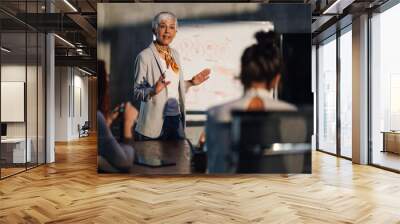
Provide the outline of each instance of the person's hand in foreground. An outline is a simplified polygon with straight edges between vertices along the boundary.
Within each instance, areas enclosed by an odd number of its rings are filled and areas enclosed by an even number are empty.
[[[117,106],[112,110],[110,115],[106,117],[106,123],[108,128],[110,128],[110,127],[114,120],[118,117],[119,113],[120,105]]]
[[[136,120],[138,116],[138,112],[135,107],[134,108],[130,102],[128,102],[125,104],[124,121],[124,135],[125,139],[129,139],[133,138],[132,130],[134,123]]]
[[[203,130],[200,135],[198,143],[198,148],[203,149],[206,141],[206,135],[204,130]]]

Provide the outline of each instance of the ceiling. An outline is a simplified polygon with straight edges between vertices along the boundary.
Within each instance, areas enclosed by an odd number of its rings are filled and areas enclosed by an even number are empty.
[[[97,48],[97,43],[96,39],[97,31],[97,3],[122,2],[140,2],[136,0],[117,1],[113,0],[47,0],[47,6],[45,0],[30,0],[26,1],[10,0],[1,0],[0,5],[0,22],[2,33],[8,33],[1,38],[4,47],[7,42],[9,47],[16,49],[14,54],[18,54],[18,49],[23,51],[25,44],[25,39],[21,33],[27,28],[31,31],[48,32],[55,32],[60,38],[55,38],[56,51],[56,64],[61,65],[69,65],[73,66],[84,65],[93,70],[96,68]],[[263,0],[250,0],[246,1],[242,0],[227,0],[226,2],[255,2],[276,3],[306,3],[310,4],[313,11],[312,26],[313,38],[319,35],[347,14],[355,14],[360,11],[379,6],[388,0]],[[143,0],[142,2],[172,2],[163,0]],[[174,2],[191,2],[188,0],[174,0]],[[28,53],[34,45],[29,44]],[[220,0],[217,2],[225,2],[225,0]],[[215,0],[210,0],[210,2],[215,2]],[[328,10],[328,14],[323,13]],[[61,39],[63,39],[70,43],[67,43]],[[338,1],[339,4],[334,3]]]
[[[25,42],[25,29],[29,32],[54,32],[57,36],[55,40],[56,65],[66,65],[87,67],[88,70],[95,70],[97,53],[96,50],[97,0],[48,0],[46,6],[46,1],[28,0],[29,1],[6,0],[1,0],[0,5],[0,18],[2,34],[2,45],[13,51],[6,54],[2,53],[3,60],[8,60],[17,61],[23,59],[25,54],[30,59],[35,54],[37,47],[33,43],[29,43],[34,35],[27,35],[28,46]]]

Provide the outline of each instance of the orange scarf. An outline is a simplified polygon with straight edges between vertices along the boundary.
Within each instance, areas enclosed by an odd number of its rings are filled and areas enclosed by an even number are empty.
[[[154,43],[156,48],[159,53],[165,56],[166,66],[167,64],[167,70],[171,65],[172,70],[177,74],[179,74],[179,67],[172,55],[171,50],[168,46],[166,49],[161,46],[156,42]]]

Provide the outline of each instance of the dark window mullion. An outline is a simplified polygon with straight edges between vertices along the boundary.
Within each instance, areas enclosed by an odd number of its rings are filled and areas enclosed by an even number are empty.
[[[36,32],[36,76],[36,166],[40,165],[39,164],[39,32]],[[38,9],[39,1],[37,0],[36,3],[36,12],[39,13],[39,7]]]
[[[25,170],[27,170],[27,150],[28,146],[27,137],[27,95],[27,84],[28,78],[27,80],[28,66],[28,27],[26,23],[25,24],[25,77],[24,94],[25,98],[24,103],[24,109],[25,137]],[[27,21],[27,0],[25,2],[25,21]]]
[[[316,149],[319,150],[319,93],[320,95],[319,90],[319,44],[317,44],[316,47],[316,68],[316,89],[316,103],[315,101],[316,105]]]
[[[367,98],[368,109],[367,116],[368,122],[367,126],[368,138],[367,136],[368,144],[368,157],[367,155],[368,164],[373,164],[373,160],[372,135],[372,82],[371,84],[372,76],[372,66],[371,62],[372,52],[372,28],[371,30],[372,24],[371,22],[372,18],[372,12],[368,12],[368,19],[367,42],[368,49],[367,58],[367,64],[368,68],[367,72],[368,94]]]
[[[340,60],[341,62],[340,55],[340,41],[341,31],[337,29],[336,36],[336,152],[337,156],[341,157],[341,113],[340,115],[341,110],[340,106],[341,100],[341,90],[340,86],[341,82],[341,67]]]

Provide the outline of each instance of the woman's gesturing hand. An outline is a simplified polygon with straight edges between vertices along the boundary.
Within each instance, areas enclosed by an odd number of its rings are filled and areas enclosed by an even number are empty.
[[[197,85],[199,85],[208,79],[209,79],[209,74],[210,76],[211,70],[208,68],[203,70],[192,78],[191,83],[196,86]]]
[[[154,88],[154,93],[153,91],[152,96],[156,95],[162,91],[164,89],[170,84],[170,81],[165,81],[165,76],[163,75],[161,75],[158,81],[155,83]]]

